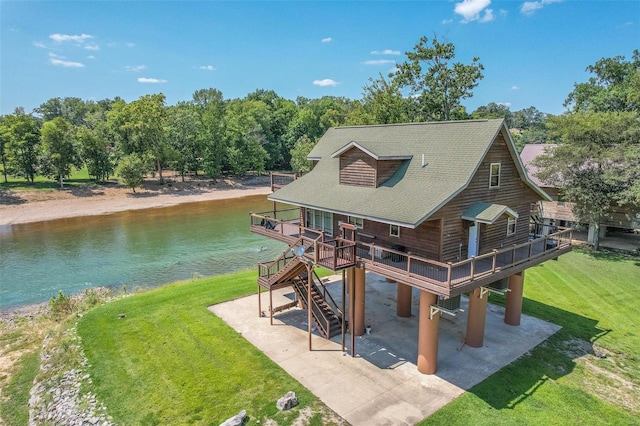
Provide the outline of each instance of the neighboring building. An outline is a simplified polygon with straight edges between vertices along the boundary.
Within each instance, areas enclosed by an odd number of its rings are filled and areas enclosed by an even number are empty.
[[[531,180],[553,198],[551,201],[541,201],[536,204],[532,211],[533,220],[541,225],[538,234],[548,233],[557,226],[566,227],[579,225],[572,210],[573,204],[564,201],[561,189],[540,181],[537,175],[538,170],[532,163],[539,156],[555,148],[557,144],[526,144],[520,154],[521,159],[526,168]],[[600,224],[600,238],[606,237],[608,228],[631,230],[640,228],[640,213],[630,208],[612,205],[606,215],[602,217]],[[587,224],[583,225],[588,228],[587,242],[594,245],[594,229]]]
[[[571,230],[564,230],[536,239],[529,239],[529,220],[531,204],[551,198],[528,177],[502,119],[330,128],[307,157],[315,163],[312,171],[275,191],[268,198],[274,202],[274,211],[252,215],[251,231],[288,243],[290,247],[280,258],[259,266],[259,288],[273,289],[292,285],[304,307],[311,299],[313,317],[322,335],[332,337],[340,328],[343,310],[319,297],[321,283],[314,278],[313,267],[321,266],[346,275],[350,294],[349,325],[353,335],[364,334],[365,270],[374,272],[397,284],[397,315],[410,317],[412,287],[420,289],[418,371],[431,374],[437,370],[438,315],[457,309],[461,293],[470,293],[466,343],[475,347],[482,347],[488,292],[508,289],[505,318],[506,324],[519,325],[525,269],[571,251]],[[295,206],[294,210],[276,210],[277,203]],[[270,308],[270,316],[280,308]]]

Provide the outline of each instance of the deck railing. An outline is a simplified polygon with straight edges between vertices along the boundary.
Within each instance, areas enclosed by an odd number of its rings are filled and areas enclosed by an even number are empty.
[[[355,242],[341,239],[327,240],[323,233],[301,226],[299,218],[293,219],[275,219],[276,212],[251,214],[252,231],[290,242],[302,237],[316,240],[313,254],[315,263],[326,267],[334,271],[355,265],[358,260],[366,264],[368,269],[387,277],[399,280],[403,279],[418,286],[424,283],[426,288],[444,295],[469,287],[474,281],[486,280],[492,275],[508,270],[525,269],[520,266],[527,262],[534,262],[539,259],[545,260],[553,257],[554,253],[562,254],[571,249],[572,229],[556,228],[556,232],[539,237],[534,236],[527,242],[497,249],[485,254],[456,262],[440,262],[371,243]],[[264,221],[272,221],[272,225]],[[305,235],[316,236],[312,238]]]
[[[270,176],[270,180],[271,186],[272,191],[275,191],[287,185],[292,182],[298,178],[298,173],[281,173],[271,172]]]

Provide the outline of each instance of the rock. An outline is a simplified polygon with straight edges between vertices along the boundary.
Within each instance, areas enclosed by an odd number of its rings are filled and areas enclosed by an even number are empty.
[[[118,316],[119,320],[120,319],[126,318],[126,314],[122,313],[121,312]]]
[[[245,423],[246,417],[246,410],[241,410],[238,414],[228,419],[224,422],[219,425],[221,426],[241,426]]]
[[[285,411],[297,406],[299,402],[297,397],[295,393],[291,391],[289,391],[282,397],[277,401],[277,408],[281,411]]]

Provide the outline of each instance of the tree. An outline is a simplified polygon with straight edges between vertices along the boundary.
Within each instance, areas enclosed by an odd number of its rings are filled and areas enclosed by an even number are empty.
[[[510,110],[508,106],[491,102],[485,106],[481,106],[471,113],[471,118],[476,119],[490,119],[503,118],[505,119],[505,123],[509,129],[514,128],[514,114]]]
[[[121,179],[124,185],[130,187],[135,194],[135,188],[141,185],[144,181],[144,176],[149,170],[148,162],[138,154],[132,153],[122,158],[117,168],[117,172],[119,179]]]
[[[227,106],[225,113],[226,164],[230,171],[238,175],[244,174],[251,169],[259,173],[265,171],[265,165],[268,159],[268,154],[263,145],[266,143],[266,132],[263,126],[267,109],[266,105],[260,101],[246,101],[237,99],[230,102]]]
[[[72,127],[67,121],[60,117],[57,117],[52,120],[44,123],[41,132],[41,151],[42,157],[41,162],[43,174],[59,181],[60,189],[64,189],[64,178],[70,175],[72,166],[80,166],[79,157],[75,148]]]
[[[595,111],[600,112],[623,111],[640,111],[640,51],[634,49],[631,61],[625,61],[625,56],[616,56],[612,58],[602,58],[594,64],[589,66],[585,69],[594,75],[587,82],[574,84],[574,90],[568,95],[564,105],[572,107],[573,112]]]
[[[313,165],[312,161],[307,160],[307,157],[315,145],[315,143],[309,139],[306,135],[302,135],[296,142],[291,152],[291,166],[292,170],[297,172],[306,173],[311,170]]]
[[[452,43],[440,42],[435,36],[431,41],[431,47],[427,37],[423,36],[415,46],[414,51],[406,53],[407,61],[399,65],[394,77],[398,79],[399,87],[409,89],[409,97],[417,100],[419,110],[416,119],[421,120],[449,120],[466,116],[464,109],[461,105],[461,101],[472,96],[472,91],[483,77],[482,72],[484,68],[477,57],[473,58],[471,64],[466,65],[459,62],[450,63],[455,57],[455,47]]]
[[[200,162],[202,157],[202,139],[198,137],[201,130],[201,125],[200,118],[193,104],[181,103],[168,109],[167,124],[167,137],[169,145],[177,154],[171,162],[172,167],[175,171],[179,172],[183,181],[186,173],[190,171],[197,172],[200,166]]]
[[[103,181],[108,179],[115,169],[113,157],[113,148],[107,136],[107,127],[106,123],[101,123],[94,129],[86,127],[80,127],[77,129],[76,138],[80,145],[81,156],[88,170],[89,176],[94,177],[96,181]]]
[[[377,79],[369,78],[370,84],[364,86],[362,103],[366,116],[362,118],[364,122],[355,124],[381,124],[404,123],[412,121],[415,109],[415,100],[412,98],[405,98],[401,92],[398,78],[388,80],[380,73]],[[350,119],[353,123],[354,115],[351,114]]]
[[[40,140],[40,131],[37,120],[31,115],[26,114],[22,108],[16,108],[13,114],[7,115],[4,117],[2,125],[2,134],[5,141],[5,169],[11,174],[25,177],[29,182],[33,183],[38,166],[38,152]]]
[[[162,168],[163,163],[170,159],[173,153],[168,144],[165,131],[166,119],[165,96],[161,93],[153,95],[145,95],[137,100],[123,106],[120,112],[122,138],[121,143],[122,151],[126,154],[136,153],[140,156],[148,156],[154,159],[159,176],[160,184],[164,183]]]
[[[221,174],[226,156],[226,141],[224,137],[224,119],[226,103],[223,98],[222,92],[213,88],[197,90],[193,95],[192,103],[196,106],[196,110],[200,117],[200,130],[198,133],[198,143],[202,146],[203,152],[202,165],[205,173],[213,179]]]
[[[597,112],[591,111],[565,115],[551,118],[548,125],[553,136],[558,137],[560,144],[554,149],[537,159],[535,165],[539,167],[538,178],[547,183],[559,187],[566,200],[575,204],[573,210],[578,221],[589,223],[594,229],[594,246],[598,251],[600,223],[612,205],[623,204],[640,207],[640,118],[637,112]]]

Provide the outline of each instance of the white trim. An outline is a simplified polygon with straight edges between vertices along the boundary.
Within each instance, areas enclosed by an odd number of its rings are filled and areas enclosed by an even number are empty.
[[[507,222],[507,237],[514,236],[517,232],[517,217],[508,217]],[[511,225],[513,225],[513,232],[510,232]]]
[[[390,236],[400,238],[400,226],[392,224],[390,224],[389,230],[389,234]],[[397,234],[394,234],[392,231],[393,227],[396,227],[397,229]]]
[[[501,162],[495,162],[490,164],[489,189],[495,189],[500,187],[501,181]],[[493,174],[493,170],[494,166],[498,166],[497,177],[497,184],[493,186],[493,179],[495,175]]]
[[[348,223],[356,226],[356,229],[363,229],[364,227],[364,220],[363,218],[349,215],[347,221]],[[358,219],[360,222],[360,224],[358,224]],[[352,221],[353,218],[353,223]]]

